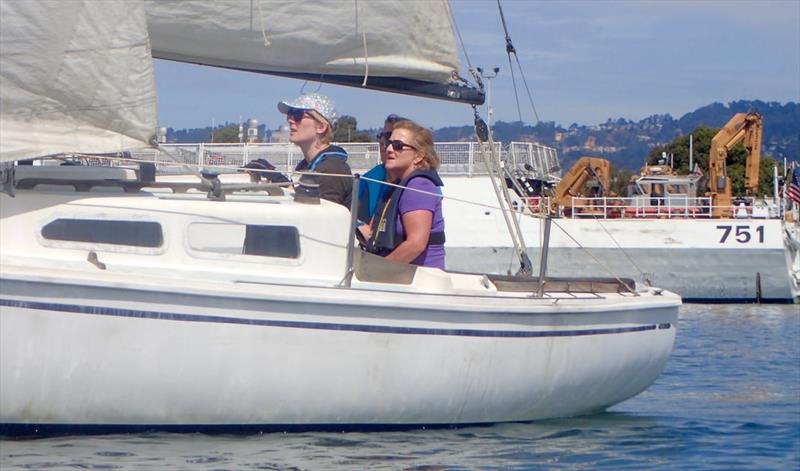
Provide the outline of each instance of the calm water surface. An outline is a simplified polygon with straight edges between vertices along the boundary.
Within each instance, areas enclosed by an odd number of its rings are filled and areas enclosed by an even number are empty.
[[[601,414],[582,418],[456,429],[371,433],[317,433],[228,436],[149,434],[0,441],[0,465],[1,469],[120,469],[165,470],[190,469],[396,469],[432,470],[447,469],[619,468],[744,469],[800,469],[800,310],[797,306],[689,305],[682,307],[677,345],[664,373],[646,392]]]

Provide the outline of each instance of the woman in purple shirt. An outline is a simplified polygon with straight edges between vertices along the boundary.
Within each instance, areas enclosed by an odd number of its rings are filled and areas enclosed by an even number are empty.
[[[386,192],[373,219],[367,249],[391,260],[444,269],[445,252],[444,221],[442,213],[441,181],[436,170],[440,161],[434,149],[432,132],[409,120],[403,120],[394,124],[391,136],[387,143],[387,156],[385,164],[387,180],[397,183],[402,187]]]

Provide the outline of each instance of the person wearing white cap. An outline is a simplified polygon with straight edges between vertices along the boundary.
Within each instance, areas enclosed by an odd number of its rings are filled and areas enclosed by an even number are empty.
[[[346,161],[348,156],[344,149],[330,144],[333,134],[333,127],[337,117],[334,103],[330,98],[320,94],[314,93],[301,96],[293,100],[280,101],[277,108],[281,113],[286,114],[290,132],[289,140],[301,148],[305,158],[295,167],[295,171],[318,172],[324,174],[333,174],[352,175],[351,169]],[[319,197],[343,205],[349,209],[352,196],[352,178],[347,178],[321,175],[318,179],[319,183]]]

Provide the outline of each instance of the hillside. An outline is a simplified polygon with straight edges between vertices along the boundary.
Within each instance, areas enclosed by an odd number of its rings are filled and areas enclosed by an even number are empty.
[[[500,141],[533,141],[557,148],[562,161],[562,168],[567,168],[582,155],[602,156],[610,159],[615,167],[638,170],[654,147],[668,144],[676,137],[690,133],[699,126],[722,127],[735,113],[757,110],[764,116],[763,150],[765,155],[779,159],[800,160],[800,103],[791,102],[785,103],[740,100],[726,104],[713,103],[688,113],[677,119],[668,114],[655,114],[635,122],[624,118],[609,119],[604,123],[596,125],[581,125],[574,123],[567,128],[553,122],[543,122],[533,125],[517,122],[508,123],[501,121],[494,123],[494,138]],[[453,126],[434,130],[434,137],[437,142],[445,142],[474,140],[474,130],[472,126]],[[209,140],[211,127],[195,129],[168,129],[167,138],[169,142],[204,142]],[[262,124],[259,128],[259,135],[270,134]],[[232,125],[228,122],[217,129]]]
[[[785,157],[790,160],[800,158],[800,104],[791,102],[785,104],[757,101],[738,101],[727,104],[715,103],[702,107],[677,119],[668,114],[656,114],[635,122],[624,118],[609,119],[604,123],[592,126],[573,124],[566,128],[551,122],[541,122],[534,126],[518,122],[511,123],[499,122],[494,123],[494,138],[501,141],[534,141],[557,148],[562,160],[562,168],[566,168],[583,155],[603,156],[610,159],[616,167],[638,170],[652,148],[667,144],[676,137],[690,133],[699,126],[721,128],[735,113],[757,110],[764,116],[763,150],[765,154],[780,159]],[[435,140],[440,141],[456,141],[473,139],[473,126],[444,127],[435,131]]]

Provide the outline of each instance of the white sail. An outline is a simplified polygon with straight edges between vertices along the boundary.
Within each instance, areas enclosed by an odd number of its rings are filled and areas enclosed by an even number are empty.
[[[453,74],[459,70],[459,60],[448,1],[444,0],[385,1],[343,0],[312,1],[239,0],[146,0],[148,26],[152,44],[153,57],[178,61],[294,77],[422,95],[438,95],[442,98],[460,99],[458,85],[453,82]]]
[[[156,128],[156,91],[143,5],[138,0],[28,1],[3,0],[0,4],[0,113],[0,162],[69,152],[82,153],[116,152],[147,145]]]

